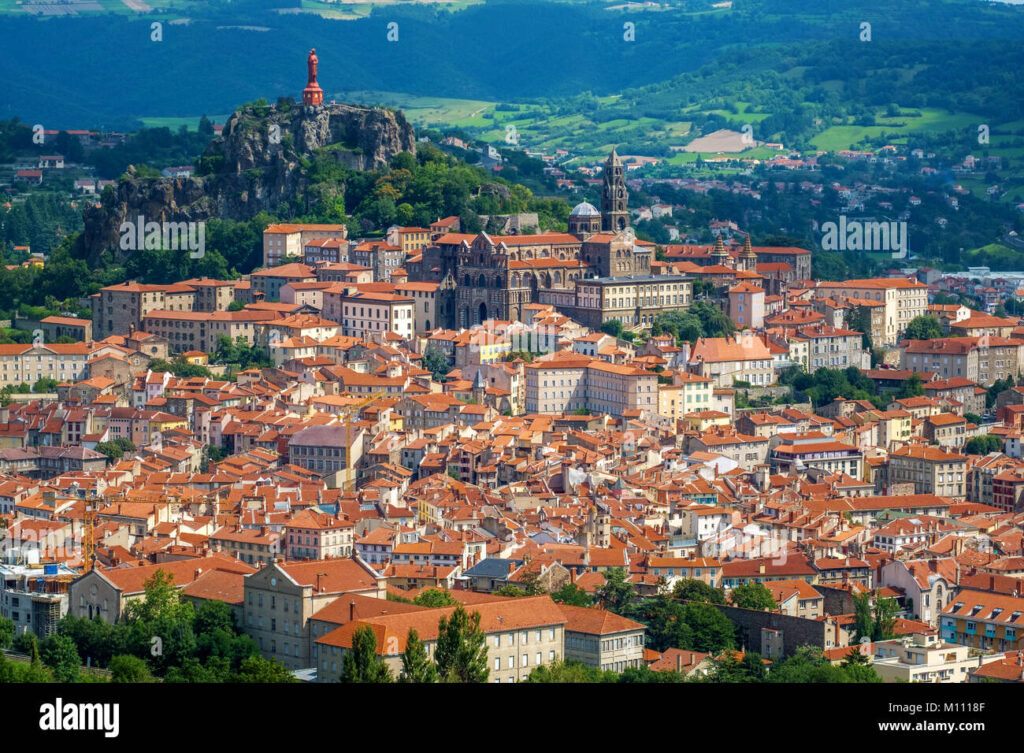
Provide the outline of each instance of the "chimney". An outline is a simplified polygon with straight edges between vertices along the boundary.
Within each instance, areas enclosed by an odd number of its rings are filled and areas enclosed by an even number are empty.
[[[678,672],[682,673],[683,667],[682,653],[681,652],[677,654],[677,659],[676,663]]]
[[[350,601],[349,608],[350,606],[349,615],[349,622],[354,621],[355,617],[355,606],[356,606],[354,601]]]

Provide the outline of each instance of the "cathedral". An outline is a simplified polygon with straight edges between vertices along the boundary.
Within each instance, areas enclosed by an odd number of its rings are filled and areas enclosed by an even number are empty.
[[[450,328],[466,328],[490,319],[523,320],[525,305],[558,300],[558,294],[572,296],[578,280],[651,275],[654,245],[636,239],[630,226],[624,165],[614,149],[604,164],[600,211],[588,202],[579,203],[570,213],[567,233],[549,232],[534,235],[444,234],[425,250],[420,260],[407,266],[411,279],[440,281],[441,285],[438,295],[438,325]]]

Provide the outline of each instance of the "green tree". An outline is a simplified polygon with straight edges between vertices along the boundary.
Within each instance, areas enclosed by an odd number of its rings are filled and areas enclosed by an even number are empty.
[[[341,681],[345,683],[384,683],[393,682],[391,670],[377,652],[377,639],[373,629],[368,626],[364,626],[357,629],[353,635],[353,646],[344,654]]]
[[[736,643],[735,634],[735,629],[732,623],[721,611],[711,604],[690,602],[684,605],[683,618],[692,631],[691,645],[684,647],[696,651],[715,654],[735,648]]]
[[[598,589],[597,596],[598,602],[603,609],[622,615],[631,612],[636,596],[635,587],[628,580],[628,574],[624,568],[613,568],[604,572],[605,583]]]
[[[47,637],[41,645],[39,654],[43,662],[53,673],[55,679],[59,682],[74,682],[78,681],[81,661],[75,645],[69,637],[56,633]]]
[[[691,601],[708,602],[714,604],[726,604],[726,596],[722,589],[714,588],[702,581],[690,578],[686,578],[675,581],[672,594],[674,599],[684,601]]]
[[[298,681],[294,676],[284,665],[279,662],[266,659],[258,655],[247,657],[241,664],[238,676],[238,681],[244,683],[293,683]]]
[[[551,597],[555,602],[565,604],[570,606],[589,607],[593,605],[593,598],[589,595],[581,588],[577,584],[569,582],[564,585],[561,589],[551,592]]]
[[[992,452],[1002,452],[1004,443],[1002,438],[996,435],[987,434],[980,436],[974,437],[966,442],[963,449],[964,453],[970,455],[986,455]]]
[[[435,380],[440,382],[451,369],[448,357],[441,349],[433,346],[428,346],[424,353],[422,361],[422,368],[431,372]]]
[[[424,607],[436,608],[450,606],[455,606],[460,603],[451,595],[450,591],[434,588],[427,588],[414,598],[412,603]]]
[[[16,626],[13,621],[5,617],[0,617],[0,649],[4,649],[8,648],[12,645],[16,632]]]
[[[480,626],[481,616],[479,612],[474,612],[470,616],[460,604],[449,616],[442,616],[439,622],[439,635],[435,652],[435,657],[439,677],[446,682],[479,683],[486,682],[488,677],[486,637]]]
[[[908,323],[904,333],[904,338],[910,340],[928,340],[941,338],[943,335],[941,323],[935,316],[923,315],[915,318]]]
[[[621,321],[613,318],[602,323],[600,327],[601,332],[612,336],[618,338],[622,336],[623,327]]]
[[[763,611],[767,610],[772,611],[779,608],[769,590],[761,583],[746,583],[734,587],[730,592],[729,596],[733,606]]]
[[[406,649],[402,657],[402,670],[399,681],[405,683],[433,683],[438,681],[437,666],[429,659],[423,642],[419,639],[418,633],[414,628],[410,628],[406,639]]]
[[[577,684],[611,682],[616,682],[618,678],[617,674],[611,671],[603,671],[594,667],[589,667],[575,660],[557,661],[537,667],[532,670],[525,681],[531,683],[544,683],[555,684],[566,683]]]
[[[111,673],[111,683],[148,683],[153,682],[153,678],[145,661],[138,657],[131,655],[121,655],[113,657],[108,667]]]
[[[692,628],[686,623],[685,606],[662,593],[654,598],[646,599],[641,603],[637,616],[646,626],[645,645],[656,651],[664,651],[670,648],[690,648],[694,641]]]

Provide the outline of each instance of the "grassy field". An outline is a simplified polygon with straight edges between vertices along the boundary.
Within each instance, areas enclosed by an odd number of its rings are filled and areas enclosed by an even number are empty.
[[[140,119],[146,128],[153,128],[166,127],[174,131],[178,130],[183,124],[191,131],[197,130],[201,115],[185,117],[142,117]],[[208,115],[207,117],[215,124],[224,124],[229,116],[227,115]]]
[[[876,126],[835,125],[826,129],[811,139],[812,146],[827,151],[836,151],[852,149],[865,139],[878,137],[887,134],[892,135],[892,143],[905,143],[907,134],[924,132],[940,132],[974,126],[983,121],[976,116],[966,113],[952,113],[942,110],[924,108],[916,112],[920,112],[920,118],[905,114],[892,117],[876,116]]]

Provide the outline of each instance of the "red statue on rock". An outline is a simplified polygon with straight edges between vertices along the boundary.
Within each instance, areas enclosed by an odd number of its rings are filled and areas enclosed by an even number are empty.
[[[303,91],[303,104],[317,106],[323,104],[323,92],[317,82],[317,74],[318,60],[315,49],[311,49],[307,60],[308,72],[308,82],[306,87]]]

